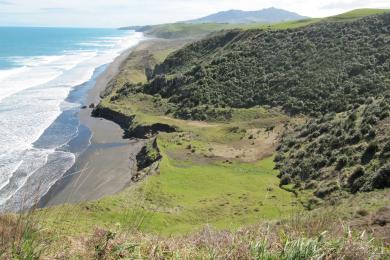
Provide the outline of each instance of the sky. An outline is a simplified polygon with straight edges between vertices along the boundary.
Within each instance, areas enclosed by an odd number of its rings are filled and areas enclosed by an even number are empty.
[[[199,18],[220,11],[233,9],[248,10],[258,10],[270,7],[281,8],[311,17],[323,17],[337,14],[357,8],[390,8],[390,0],[65,0],[61,1],[53,0],[0,0],[0,26],[53,26],[76,27],[118,27],[132,25],[160,24]]]

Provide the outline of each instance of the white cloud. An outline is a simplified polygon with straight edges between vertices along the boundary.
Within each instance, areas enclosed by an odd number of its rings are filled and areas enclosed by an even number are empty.
[[[388,8],[390,5],[388,0],[341,0],[336,1],[330,1],[322,6],[322,9],[341,10],[345,9],[364,8]]]
[[[59,1],[47,0],[0,0],[0,25],[60,26],[109,27],[115,27],[127,25],[151,24],[172,22],[196,18],[219,11],[231,9],[256,10],[273,6],[296,12],[306,16],[317,17],[321,17],[335,14],[355,8],[370,7],[390,8],[390,0],[323,0],[319,1],[297,0],[184,0],[68,0]]]

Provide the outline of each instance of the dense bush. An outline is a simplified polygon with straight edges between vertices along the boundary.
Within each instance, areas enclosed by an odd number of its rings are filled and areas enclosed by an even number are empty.
[[[371,100],[361,107],[338,114],[336,117],[327,115],[310,121],[305,125],[297,127],[284,136],[279,147],[275,160],[277,167],[280,171],[281,185],[289,184],[286,179],[292,180],[299,186],[311,189],[315,188],[314,194],[319,197],[324,198],[341,188],[346,191],[354,193],[360,191],[368,191],[390,187],[390,130],[389,117],[379,115],[386,115],[390,110],[390,99],[386,98]],[[308,184],[314,181],[320,181],[318,188]],[[329,185],[329,181],[335,180],[340,184]],[[300,144],[300,148],[296,149],[296,143]],[[302,181],[306,185],[301,185]]]
[[[390,88],[389,74],[390,70],[390,14],[364,18],[353,22],[338,23],[334,22],[322,22],[303,28],[275,31],[253,30],[223,32],[196,43],[191,44],[169,56],[164,62],[156,67],[151,81],[143,86],[143,91],[149,94],[159,94],[173,103],[178,104],[175,115],[179,117],[202,119],[195,110],[207,104],[217,108],[231,107],[244,108],[259,105],[280,106],[292,114],[301,113],[316,115],[331,112],[342,112],[365,103],[368,97],[376,97]],[[366,119],[369,124],[389,115],[381,113]],[[323,125],[313,134],[313,138],[318,135],[330,130],[329,125]],[[363,128],[361,134],[372,137],[373,133],[370,128]],[[349,142],[357,142],[360,137],[357,133]],[[351,115],[351,125],[356,115]],[[335,143],[336,148],[341,144]]]

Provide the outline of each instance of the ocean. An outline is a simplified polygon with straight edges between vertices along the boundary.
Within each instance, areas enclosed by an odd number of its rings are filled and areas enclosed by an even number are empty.
[[[96,79],[114,59],[127,49],[142,41],[142,34],[129,31],[123,31],[112,29],[37,28],[0,27],[0,211],[18,211],[29,207],[35,203],[71,168],[79,154],[88,146],[91,133],[80,123],[77,115],[85,101],[85,97],[89,89],[93,87]]]

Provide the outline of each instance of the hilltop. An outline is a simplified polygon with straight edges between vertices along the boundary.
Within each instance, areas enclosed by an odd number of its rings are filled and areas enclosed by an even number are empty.
[[[272,7],[270,8],[264,9],[256,11],[250,11],[234,10],[224,11],[213,14],[194,20],[186,21],[186,23],[198,24],[207,23],[231,23],[235,24],[256,23],[274,23],[290,21],[299,20],[309,18],[296,13]]]

